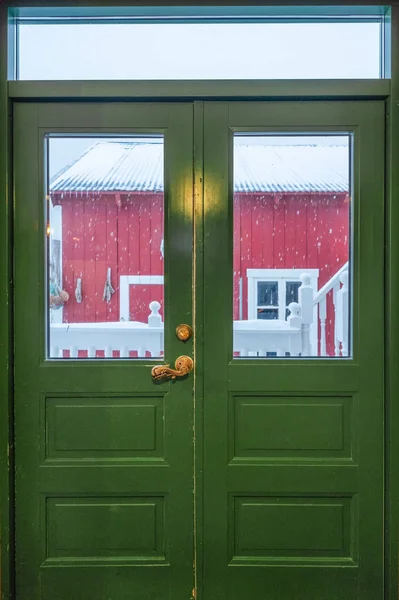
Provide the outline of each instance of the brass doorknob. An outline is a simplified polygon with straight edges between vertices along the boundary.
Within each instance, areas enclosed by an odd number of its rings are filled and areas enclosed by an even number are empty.
[[[153,367],[151,372],[152,378],[156,381],[169,378],[174,380],[178,377],[182,377],[188,374],[193,370],[194,362],[189,356],[184,355],[177,358],[175,362],[175,369],[170,368],[170,365],[162,365]]]
[[[186,341],[192,337],[193,331],[191,327],[189,325],[185,324],[180,324],[176,329],[176,335],[178,339],[185,342]]]

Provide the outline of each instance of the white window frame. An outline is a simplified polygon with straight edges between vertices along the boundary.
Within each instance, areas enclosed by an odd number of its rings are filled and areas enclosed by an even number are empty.
[[[248,308],[248,320],[256,320],[258,305],[257,301],[258,293],[258,282],[278,282],[278,296],[279,300],[278,311],[278,319],[286,321],[286,308],[285,304],[286,292],[286,283],[290,281],[300,281],[300,276],[304,273],[310,274],[310,283],[313,288],[314,295],[316,295],[318,288],[319,269],[311,269],[304,268],[300,269],[247,269],[248,292],[247,296]],[[317,306],[314,306],[313,322],[311,328],[311,342],[313,348],[317,348],[318,339],[317,312]]]
[[[59,284],[62,288],[63,276],[62,268],[63,264],[63,250],[62,227],[62,206],[59,204],[55,206],[53,204],[50,200],[49,205],[50,241],[59,241],[60,245],[59,262],[59,271],[60,279]],[[50,308],[50,324],[63,323],[63,306],[55,310]],[[51,246],[48,257],[51,259]],[[70,290],[70,295],[71,295],[74,290]],[[48,269],[50,269],[50,265],[48,265]]]
[[[163,275],[127,275],[125,276],[120,276],[120,312],[119,317],[120,321],[130,321],[129,296],[129,285],[164,285],[164,279]],[[148,314],[150,314],[150,308],[149,310]]]

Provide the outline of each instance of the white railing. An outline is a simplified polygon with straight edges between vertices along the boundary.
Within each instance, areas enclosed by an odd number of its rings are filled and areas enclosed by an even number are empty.
[[[160,302],[152,301],[149,306],[151,312],[146,323],[131,321],[92,323],[50,324],[50,358],[62,358],[65,351],[69,351],[69,358],[77,358],[80,352],[87,352],[87,358],[96,358],[97,352],[103,351],[106,358],[112,358],[115,351],[119,353],[120,358],[128,358],[131,352],[136,352],[139,357],[145,357],[147,352],[152,357],[160,357],[164,344],[164,327],[160,313]]]
[[[77,358],[83,355],[94,359],[98,352],[103,352],[106,358],[111,358],[116,355],[121,358],[129,357],[131,352],[136,352],[138,357],[146,357],[148,352],[151,357],[159,357],[163,349],[164,327],[159,311],[161,305],[154,300],[149,306],[151,310],[147,323],[131,321],[92,323],[50,324],[50,358],[63,358],[66,351],[69,358]],[[267,352],[275,352],[282,357],[287,352],[294,356],[301,355],[304,339],[306,348],[310,348],[309,326],[304,330],[306,325],[301,314],[304,310],[305,297],[308,293],[307,304],[313,307],[313,289],[303,284],[300,291],[302,306],[298,303],[289,304],[290,315],[287,321],[263,321],[259,320],[245,321],[234,321],[234,350],[242,356],[266,355]]]
[[[291,313],[287,320],[270,320],[234,321],[234,351],[240,356],[264,356],[269,352],[273,352],[280,356],[287,354],[294,356],[328,356],[326,327],[330,323],[334,333],[334,356],[348,356],[349,316],[348,262],[315,294],[310,284],[311,278],[307,273],[303,273],[300,278],[302,284],[298,291],[298,304],[293,303],[288,307]],[[311,330],[314,319],[314,307],[319,321],[315,324],[320,327],[320,344],[319,348],[312,341]],[[329,307],[333,306],[333,314],[328,314]],[[331,302],[327,301],[331,296]]]
[[[300,278],[302,283],[298,291],[298,303],[289,304],[290,315],[287,320],[238,320],[233,323],[233,346],[235,354],[241,356],[266,356],[270,351],[280,356],[327,356],[326,324],[328,317],[328,298],[331,293],[334,312],[330,319],[334,327],[334,356],[348,356],[349,310],[348,265],[346,263],[315,295],[311,282],[310,274],[303,273]],[[161,305],[156,300],[149,304],[151,312],[146,322],[128,321],[97,323],[50,323],[50,358],[62,358],[68,351],[71,358],[76,358],[83,353],[89,358],[95,358],[98,352],[104,352],[104,356],[110,358],[116,355],[126,359],[134,351],[138,357],[160,357],[164,347],[164,326],[159,312]],[[320,326],[320,350],[312,345],[311,327],[314,320],[314,307],[316,307]]]
[[[309,275],[305,273],[300,276],[302,284],[298,291],[298,303],[293,302],[288,307],[290,314],[287,320],[247,320],[235,321],[233,326],[234,338],[233,348],[237,356],[265,356],[269,353],[276,353],[278,357],[287,355],[296,356],[302,355],[307,356],[312,355],[311,336],[311,325],[313,321],[313,289],[310,283],[311,279]]]
[[[331,321],[334,327],[334,352],[335,356],[348,356],[349,316],[349,305],[348,262],[337,271],[337,272],[317,293],[314,298],[314,305],[318,310],[318,318],[320,326],[320,356],[327,356],[326,327],[326,322]],[[334,315],[328,315],[328,298],[332,296]]]

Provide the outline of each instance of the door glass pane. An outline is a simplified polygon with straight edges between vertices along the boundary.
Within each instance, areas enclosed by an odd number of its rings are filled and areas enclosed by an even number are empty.
[[[350,172],[351,152],[351,135],[246,135],[237,134],[234,139],[234,235],[233,240],[234,286],[233,292],[234,304],[234,356],[272,357],[277,356],[314,357],[351,357],[351,288],[349,279],[351,252],[351,223],[352,201]]]
[[[267,309],[258,309],[257,313],[257,317],[258,319],[267,320],[274,320],[278,319],[278,311],[274,309],[270,309],[266,308]]]
[[[158,136],[138,137],[76,137],[47,136],[46,143],[48,191],[47,198],[47,334],[49,358],[120,358],[159,357],[163,355],[164,276],[164,217],[163,138]]]
[[[68,20],[43,23],[18,21],[17,80],[113,80],[280,79],[381,78],[381,20],[308,22],[304,20],[276,22],[224,22],[222,17],[215,22],[208,18],[205,22],[164,22],[146,23],[123,21],[117,23]]]

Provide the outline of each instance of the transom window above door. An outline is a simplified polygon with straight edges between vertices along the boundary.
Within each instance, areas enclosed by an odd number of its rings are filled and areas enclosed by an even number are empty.
[[[300,15],[298,7],[279,8],[275,7],[164,7],[116,8],[102,13],[73,9],[58,11],[56,20],[51,18],[48,11],[20,9],[15,20],[16,30],[13,52],[16,56],[8,78],[23,80],[241,80],[312,79],[376,79],[387,76],[382,51],[387,28],[381,8],[372,8],[364,15],[335,8],[331,15],[317,7]]]

